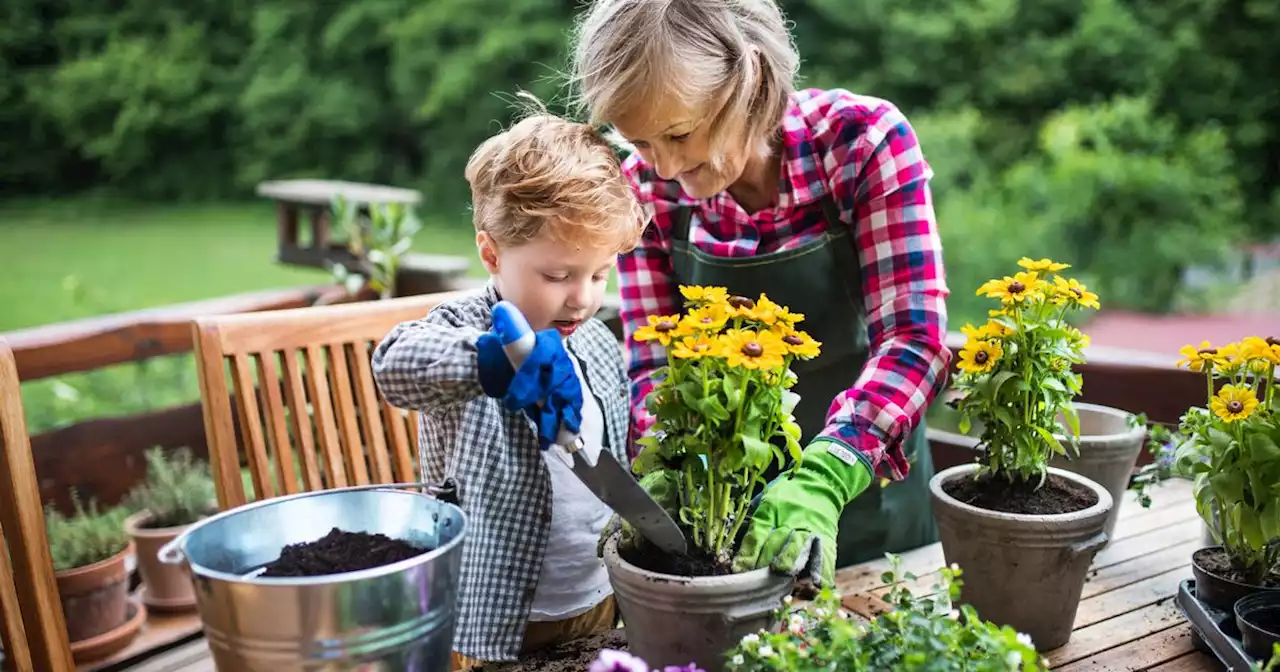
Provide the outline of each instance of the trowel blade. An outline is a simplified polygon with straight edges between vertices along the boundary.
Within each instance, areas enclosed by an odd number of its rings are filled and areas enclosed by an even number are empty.
[[[641,487],[636,479],[607,451],[601,451],[595,465],[590,465],[581,451],[572,453],[572,470],[593,493],[658,548],[669,553],[683,555],[687,553],[687,541],[677,524],[665,510]]]

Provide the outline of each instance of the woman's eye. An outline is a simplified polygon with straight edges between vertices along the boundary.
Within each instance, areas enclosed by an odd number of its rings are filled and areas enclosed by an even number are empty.
[[[691,135],[688,133],[678,135],[670,136],[669,135],[669,139],[674,142],[684,142]]]

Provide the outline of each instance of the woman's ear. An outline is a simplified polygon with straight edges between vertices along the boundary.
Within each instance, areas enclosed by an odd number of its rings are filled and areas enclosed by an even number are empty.
[[[494,276],[498,273],[498,250],[496,242],[491,235],[486,232],[482,231],[477,233],[476,241],[479,257],[487,272]]]

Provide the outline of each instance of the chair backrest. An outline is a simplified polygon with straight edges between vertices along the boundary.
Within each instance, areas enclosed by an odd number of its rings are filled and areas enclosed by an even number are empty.
[[[74,666],[47,539],[43,510],[20,393],[20,385],[15,359],[7,341],[0,336],[0,603],[5,664],[12,669],[60,672],[73,670]]]
[[[247,463],[256,499],[355,485],[417,481],[417,414],[393,407],[382,398],[373,381],[370,363],[372,349],[398,323],[421,318],[442,302],[474,291],[465,290],[377,301],[198,318],[192,324],[207,441],[219,505],[223,510],[248,502],[240,469],[242,459]]]

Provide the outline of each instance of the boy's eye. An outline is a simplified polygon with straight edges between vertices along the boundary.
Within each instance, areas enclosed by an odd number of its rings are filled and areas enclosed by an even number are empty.
[[[542,274],[545,280],[552,282],[562,282],[567,279],[567,276],[560,276],[548,274]]]

